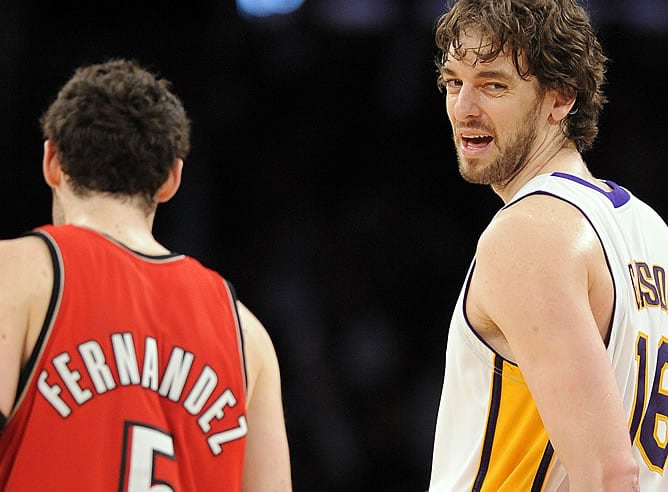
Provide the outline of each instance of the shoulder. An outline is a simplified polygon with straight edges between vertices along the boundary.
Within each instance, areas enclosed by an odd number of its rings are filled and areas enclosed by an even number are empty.
[[[543,195],[532,195],[499,212],[480,237],[476,253],[476,263],[469,292],[470,314],[477,324],[485,325],[487,319],[496,326],[502,326],[504,332],[522,324],[527,316],[534,318],[545,315],[546,306],[569,305],[587,301],[592,279],[604,279],[605,261],[598,236],[583,214],[568,202]]]
[[[268,375],[274,375],[274,378],[278,373],[278,362],[273,342],[265,327],[259,319],[241,301],[237,301],[237,305],[242,332],[244,338],[245,356],[248,372],[248,393],[249,397],[253,396],[258,378]]]
[[[0,385],[0,410],[7,415],[11,410],[16,393],[19,371],[31,353],[45,315],[53,287],[53,269],[49,251],[45,242],[36,236],[27,236],[20,238],[0,241],[0,317],[0,338],[3,342],[0,346],[0,373],[6,376]]]
[[[273,347],[270,337],[265,327],[247,306],[240,301],[237,301],[237,306],[244,336],[246,341],[250,342],[253,347],[263,351]]]
[[[15,327],[23,328],[28,321],[30,331],[38,330],[49,302],[53,289],[54,270],[50,252],[45,241],[41,238],[31,235],[9,240],[0,241],[0,300],[0,316]]]
[[[288,491],[292,490],[289,451],[283,407],[279,365],[272,341],[265,327],[242,303],[238,302],[240,320],[245,339],[246,358],[248,373],[248,394],[246,412],[248,420],[248,431],[243,478],[243,490],[265,490]]]
[[[35,235],[29,235],[13,239],[0,241],[0,284],[17,287],[23,284],[29,284],[37,287],[45,280],[49,280],[49,287],[52,274],[52,265],[51,256],[45,240]]]
[[[494,218],[480,237],[477,254],[479,260],[490,256],[497,257],[501,255],[506,258],[544,258],[557,257],[562,259],[573,258],[586,254],[589,249],[598,247],[598,241],[595,232],[582,212],[567,201],[552,196],[539,194],[528,196],[506,208],[502,209]]]

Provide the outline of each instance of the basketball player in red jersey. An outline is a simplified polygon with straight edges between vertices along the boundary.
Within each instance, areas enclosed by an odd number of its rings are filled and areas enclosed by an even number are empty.
[[[42,173],[53,194],[53,225],[42,226],[19,238],[0,242],[0,490],[7,492],[28,490],[185,492],[210,491],[291,491],[291,476],[278,361],[269,334],[248,309],[237,300],[229,282],[190,257],[172,252],[153,238],[152,227],[157,205],[170,199],[179,187],[184,159],[189,151],[189,121],[180,100],[170,91],[168,83],[131,61],[118,59],[77,69],[40,121],[45,137]]]

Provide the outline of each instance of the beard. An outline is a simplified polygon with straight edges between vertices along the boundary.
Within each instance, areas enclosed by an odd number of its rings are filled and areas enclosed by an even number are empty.
[[[491,163],[485,164],[480,158],[467,158],[463,157],[455,139],[460,174],[468,183],[505,186],[517,175],[525,165],[537,137],[537,126],[540,107],[540,102],[536,102],[524,117],[520,119],[521,123],[512,130],[507,143],[498,143],[496,137],[491,143],[497,147],[499,153]],[[467,126],[484,129],[485,125],[481,122],[475,121],[468,121]]]

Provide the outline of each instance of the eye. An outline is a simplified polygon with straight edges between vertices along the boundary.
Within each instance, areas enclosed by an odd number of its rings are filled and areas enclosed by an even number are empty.
[[[449,93],[453,93],[458,92],[462,85],[462,81],[458,79],[453,79],[439,78],[438,85],[439,89],[442,93],[446,92]]]
[[[497,94],[501,94],[503,92],[507,89],[507,86],[504,84],[496,82],[488,82],[483,86],[485,91],[493,95]]]

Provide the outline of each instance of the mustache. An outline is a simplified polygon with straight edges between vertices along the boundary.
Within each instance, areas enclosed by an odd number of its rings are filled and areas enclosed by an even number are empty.
[[[488,125],[480,119],[469,119],[465,121],[457,121],[454,126],[456,134],[464,129],[471,131],[471,130],[480,131],[491,135],[494,134],[494,130]]]

